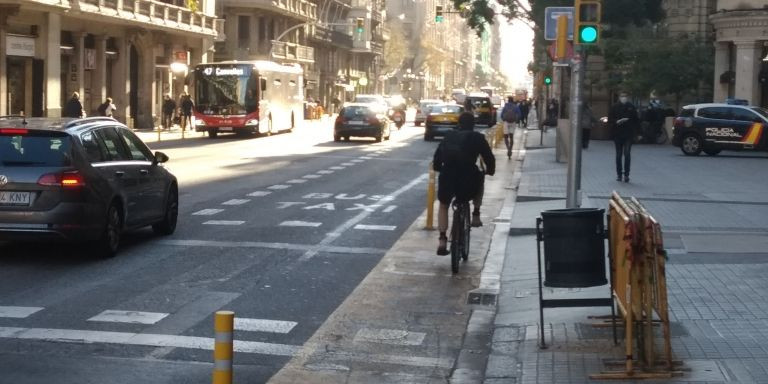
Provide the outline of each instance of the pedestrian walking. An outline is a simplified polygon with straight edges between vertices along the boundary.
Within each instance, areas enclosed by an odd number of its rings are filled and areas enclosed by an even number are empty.
[[[629,182],[631,158],[631,149],[636,130],[639,123],[639,119],[636,107],[629,101],[629,95],[625,92],[621,92],[619,96],[619,101],[611,107],[608,118],[608,124],[614,135],[617,181],[621,181],[623,176],[623,182]]]
[[[592,128],[597,124],[597,120],[594,116],[591,109],[585,101],[582,105],[582,109],[580,119],[580,127],[582,130],[582,145],[583,149],[588,149]]]
[[[501,112],[501,118],[503,126],[504,138],[505,145],[507,149],[507,155],[508,159],[511,159],[513,140],[515,128],[520,120],[521,114],[520,108],[514,101],[514,97],[509,96]]]
[[[80,97],[78,92],[73,92],[71,98],[67,102],[64,107],[63,114],[64,117],[78,118],[82,118],[86,116],[84,112]]]
[[[191,120],[192,112],[194,107],[194,103],[191,97],[185,90],[182,94],[180,101],[181,113],[181,129],[185,131],[189,124],[191,129]]]
[[[528,100],[524,100],[521,102],[520,109],[521,117],[520,121],[523,128],[527,127],[528,123],[528,115],[530,111],[530,103]]]
[[[116,111],[116,107],[111,97],[107,97],[104,103],[103,103],[99,106],[97,110],[101,116],[112,117],[113,117],[114,111]]]
[[[176,104],[169,94],[164,95],[164,101],[162,105],[162,127],[165,129],[171,129],[173,121],[173,116],[176,109]]]

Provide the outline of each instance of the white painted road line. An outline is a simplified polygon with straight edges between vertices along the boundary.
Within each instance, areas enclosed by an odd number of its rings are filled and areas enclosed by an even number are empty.
[[[357,163],[363,162],[366,160],[357,159],[353,159],[349,161],[352,161],[350,162]]]
[[[341,166],[331,166],[333,167],[329,167],[329,169],[334,170],[342,170],[346,168],[347,167]]]
[[[154,324],[161,320],[169,315],[168,313],[143,312],[137,311],[111,310],[105,310],[99,314],[88,319],[87,321],[104,322],[130,323],[135,324]]]
[[[334,171],[328,170],[321,170],[317,171],[318,174],[327,175],[325,174],[330,174],[334,173]]]
[[[294,221],[284,221],[279,224],[279,226],[284,226],[303,227],[318,227],[323,224],[319,222]]]
[[[79,343],[83,344],[98,343],[161,347],[184,348],[206,350],[213,350],[215,338],[156,334],[144,334],[121,332],[33,328],[0,327],[0,338],[38,340],[52,342]],[[237,352],[291,357],[300,350],[300,346],[259,342],[234,340],[234,351]]]
[[[346,163],[342,163],[339,165],[346,166],[351,166],[355,165],[355,163],[349,162],[344,162]]]
[[[235,221],[221,220],[210,220],[203,223],[205,225],[241,225],[245,223],[245,221],[239,221],[233,220]]]
[[[251,201],[250,199],[232,199],[222,203],[222,205],[241,205],[247,203]]]
[[[279,184],[277,185],[273,185],[269,187],[267,187],[267,189],[278,190],[286,189],[290,187],[290,185]]]
[[[275,243],[259,242],[214,241],[198,240],[158,240],[159,244],[169,246],[194,247],[236,248],[260,248],[286,250],[293,250],[306,252],[309,251],[319,251],[331,253],[346,254],[383,254],[387,252],[387,249],[360,247],[352,247],[325,245],[319,247],[314,244],[297,244],[273,242]]]
[[[397,206],[395,205],[389,205],[391,206],[387,206],[382,212],[387,213],[391,212],[397,208]]]
[[[414,332],[402,330],[384,329],[377,329],[361,328],[356,334],[354,338],[354,342],[366,342],[387,344],[396,345],[405,345],[412,346],[421,345],[427,333],[419,332]]]
[[[312,174],[308,175],[303,176],[303,178],[310,179],[314,179],[322,177],[322,175]]]
[[[287,183],[296,184],[304,183],[308,180],[300,179],[291,179],[293,180],[288,180]]]
[[[262,319],[242,318],[236,318],[234,320],[234,330],[254,332],[266,332],[288,334],[298,323],[291,321],[286,321]]]
[[[373,158],[369,156],[362,156],[360,157],[358,158],[360,159],[365,160],[369,160]]]
[[[206,216],[214,215],[223,211],[225,210],[223,209],[205,209],[192,213],[192,215],[208,215]]]
[[[354,226],[354,229],[367,230],[382,230],[391,231],[396,229],[396,226],[384,225],[370,225],[358,224]]]
[[[247,196],[258,197],[266,196],[272,193],[271,191],[255,191],[248,194],[247,195]]]
[[[0,318],[25,318],[43,309],[43,307],[33,307],[11,306],[0,306]]]

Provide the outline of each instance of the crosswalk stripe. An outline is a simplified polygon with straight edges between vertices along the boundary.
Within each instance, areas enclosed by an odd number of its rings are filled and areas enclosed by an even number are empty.
[[[258,197],[266,196],[272,193],[271,191],[256,191],[254,192],[248,193],[247,196]]]
[[[318,222],[295,221],[285,221],[279,224],[280,226],[284,226],[305,227],[317,227],[323,224]]]
[[[250,199],[232,199],[222,203],[222,205],[241,205],[247,203],[251,201]]]
[[[228,220],[208,220],[210,221],[203,222],[203,224],[208,225],[241,225],[245,223],[245,221],[241,221],[233,220],[232,221]]]
[[[0,327],[0,338],[39,340],[51,342],[80,343],[84,344],[93,343],[98,343],[180,348],[207,350],[213,350],[215,339],[206,337],[154,334],[144,334],[124,332],[118,332],[36,328]],[[234,352],[282,356],[292,357],[300,350],[299,346],[271,343],[234,340]]]
[[[33,307],[11,306],[0,306],[0,318],[25,318],[43,309],[43,307]]]
[[[109,310],[105,310],[99,314],[88,319],[86,321],[103,322],[132,323],[133,324],[154,324],[161,320],[169,315],[168,313],[143,312],[139,311]]]
[[[223,209],[205,209],[192,213],[192,215],[214,215],[223,211],[225,210]]]
[[[384,230],[391,231],[396,229],[396,226],[384,225],[370,225],[358,224],[354,226],[354,229],[367,230]]]
[[[245,318],[236,318],[234,320],[234,324],[235,330],[254,332],[266,332],[288,334],[298,323],[291,321]]]

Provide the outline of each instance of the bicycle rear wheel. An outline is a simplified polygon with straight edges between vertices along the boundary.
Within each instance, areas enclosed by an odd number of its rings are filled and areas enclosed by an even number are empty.
[[[462,259],[467,262],[470,248],[470,238],[471,224],[469,208],[469,204],[467,203],[462,206],[463,215],[462,228],[463,237],[462,235]]]
[[[454,209],[451,230],[451,242],[450,246],[451,258],[451,265],[453,274],[458,273],[459,267],[459,261],[462,256],[462,250],[463,246],[462,244],[463,230],[462,219],[460,209]]]

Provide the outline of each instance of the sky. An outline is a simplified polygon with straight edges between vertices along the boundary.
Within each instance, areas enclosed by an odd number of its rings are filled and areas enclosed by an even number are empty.
[[[501,60],[500,71],[509,78],[514,88],[519,88],[523,87],[528,89],[532,88],[532,81],[526,67],[533,59],[533,31],[525,24],[519,21],[509,23],[506,18],[501,17],[496,20],[498,20],[500,28],[502,46],[501,49]],[[521,2],[527,9],[531,9],[527,0],[521,0]]]

